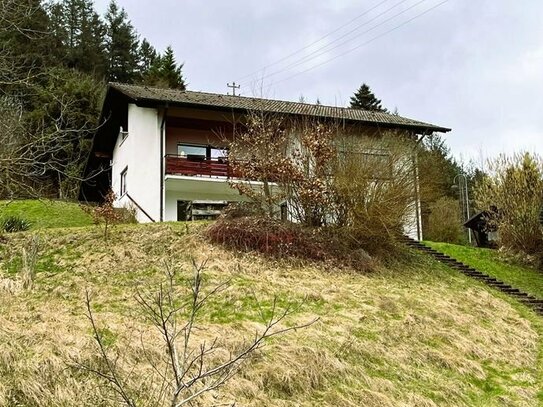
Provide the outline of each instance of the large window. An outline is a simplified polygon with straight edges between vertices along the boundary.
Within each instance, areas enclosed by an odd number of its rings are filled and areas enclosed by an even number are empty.
[[[207,156],[207,146],[202,146],[182,144],[178,144],[177,148],[179,156],[185,158],[193,160],[204,160]]]
[[[198,145],[184,144],[177,144],[177,152],[178,156],[189,159],[189,160],[200,161],[207,159],[221,160],[226,157],[226,150],[209,146]]]
[[[123,196],[127,191],[127,170],[128,168],[127,167],[121,172],[120,177],[120,196]]]

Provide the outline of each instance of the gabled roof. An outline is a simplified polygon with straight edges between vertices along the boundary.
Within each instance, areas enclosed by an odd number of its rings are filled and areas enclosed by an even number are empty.
[[[357,109],[319,105],[295,102],[241,96],[237,96],[200,92],[157,88],[144,86],[110,83],[108,91],[116,90],[138,105],[154,105],[167,104],[176,106],[210,108],[224,110],[246,111],[257,110],[274,113],[336,119],[385,126],[411,129],[420,133],[441,132],[447,132],[451,129],[391,114]]]

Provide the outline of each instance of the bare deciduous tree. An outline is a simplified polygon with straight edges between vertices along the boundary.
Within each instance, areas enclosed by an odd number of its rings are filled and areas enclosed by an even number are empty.
[[[70,161],[66,159],[66,145],[81,143],[81,138],[89,133],[90,129],[67,129],[63,127],[62,123],[68,113],[69,104],[60,104],[62,110],[58,116],[49,118],[49,124],[53,123],[53,127],[45,126],[30,134],[23,115],[22,106],[15,100],[4,97],[0,99],[0,197],[6,199],[23,196],[42,196],[47,187],[47,182],[52,174],[54,174],[80,182],[82,177],[77,173],[69,174]],[[79,162],[85,157],[80,156],[71,158]],[[77,154],[86,154],[81,151]]]

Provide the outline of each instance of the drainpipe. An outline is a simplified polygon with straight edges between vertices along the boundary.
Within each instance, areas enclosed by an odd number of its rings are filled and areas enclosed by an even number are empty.
[[[160,193],[160,222],[163,222],[164,218],[164,189],[165,167],[164,169],[165,152],[164,148],[166,133],[165,129],[166,120],[168,109],[168,103],[163,108],[163,115],[160,132]]]

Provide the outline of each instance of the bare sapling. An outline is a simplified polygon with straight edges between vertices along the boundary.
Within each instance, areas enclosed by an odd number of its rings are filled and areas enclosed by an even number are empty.
[[[165,269],[166,278],[155,291],[137,292],[136,299],[140,306],[145,320],[153,327],[160,336],[163,350],[158,358],[147,357],[147,361],[158,378],[157,390],[148,394],[141,394],[119,368],[118,362],[122,355],[112,353],[105,344],[92,309],[90,297],[87,293],[86,302],[87,314],[102,363],[98,367],[78,366],[101,377],[108,383],[109,387],[127,406],[134,407],[141,404],[178,406],[196,406],[204,395],[217,390],[244,368],[244,363],[272,337],[307,327],[317,321],[286,327],[283,323],[290,316],[299,311],[301,304],[289,304],[284,309],[279,308],[277,298],[274,298],[271,309],[266,315],[262,312],[263,328],[254,332],[254,336],[235,352],[226,351],[218,336],[209,342],[196,337],[199,330],[199,320],[202,310],[211,299],[229,288],[229,281],[223,282],[208,290],[204,289],[204,272],[206,261],[199,263],[192,261],[193,275],[189,281],[184,295],[178,282],[180,278],[175,268],[166,262]],[[148,348],[147,344],[141,343],[144,349]]]
[[[105,240],[108,240],[111,227],[121,222],[123,215],[118,209],[113,206],[116,199],[115,193],[111,190],[106,194],[103,202],[99,205],[94,207],[82,206],[83,210],[91,215],[94,223],[103,227],[103,236]]]

